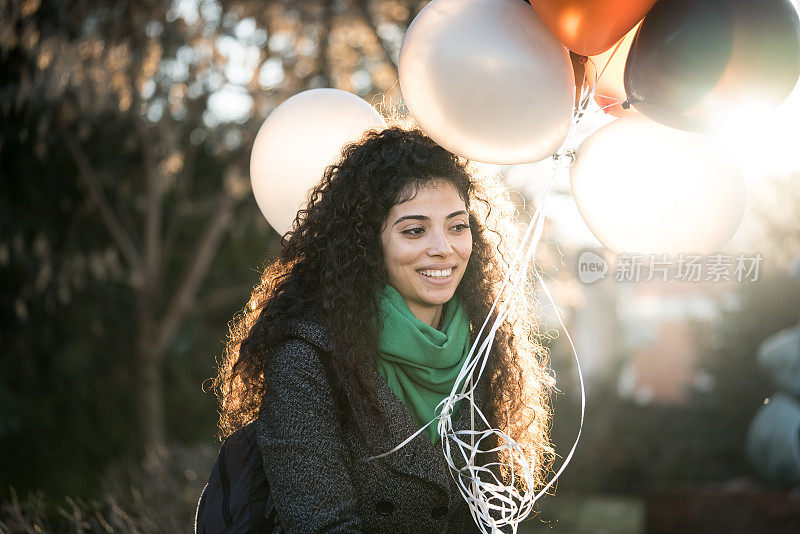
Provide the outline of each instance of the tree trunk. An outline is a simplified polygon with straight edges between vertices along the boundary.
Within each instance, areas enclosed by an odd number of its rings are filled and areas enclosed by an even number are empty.
[[[164,399],[162,373],[161,369],[163,358],[161,352],[156,345],[156,334],[157,330],[154,307],[150,305],[151,300],[148,296],[150,288],[146,280],[138,306],[138,337],[135,353],[136,377],[136,401],[137,423],[139,435],[137,440],[141,453],[146,453],[154,449],[161,450],[166,444],[164,412]]]
[[[161,450],[166,445],[164,410],[164,401],[161,360],[152,353],[140,352],[137,357],[137,383],[138,387],[136,391],[139,439],[143,454],[154,449]]]

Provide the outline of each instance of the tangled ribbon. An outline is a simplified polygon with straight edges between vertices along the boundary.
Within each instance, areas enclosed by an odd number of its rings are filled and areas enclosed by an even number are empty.
[[[565,142],[553,159],[554,166],[536,209],[516,250],[499,292],[479,332],[450,394],[439,403],[437,416],[390,451],[364,459],[369,461],[389,455],[399,450],[425,430],[430,424],[437,422],[442,445],[442,451],[461,494],[467,503],[474,519],[483,534],[493,534],[508,526],[516,534],[519,524],[529,516],[536,501],[549,490],[564,471],[572,458],[579,442],[583,426],[586,403],[584,381],[576,348],[539,269],[534,267],[532,271],[548,301],[556,312],[556,316],[569,342],[576,365],[581,394],[580,423],[575,440],[561,466],[546,485],[536,492],[530,489],[535,487],[535,475],[532,467],[520,445],[501,429],[493,428],[474,401],[475,385],[483,374],[497,331],[504,322],[512,309],[516,298],[526,298],[525,287],[529,270],[544,229],[546,200],[553,183],[557,166],[563,163],[569,166],[574,162],[575,147],[587,134],[587,124],[585,120],[593,92],[585,84],[580,101],[573,116],[572,126]],[[470,404],[471,416],[470,430],[453,430],[452,415],[456,403],[464,399]],[[500,458],[509,456],[511,463],[519,465],[526,490],[517,489],[515,466],[498,462],[481,465],[476,461],[477,454],[498,453]],[[511,480],[509,485],[504,484],[490,467],[510,466]],[[487,430],[476,430],[475,421],[476,414],[483,422]],[[455,453],[465,462],[462,468],[457,467],[454,460]],[[497,442],[499,446],[483,449],[482,442]],[[500,311],[490,326],[489,321],[496,308]],[[501,302],[508,287],[512,298]],[[456,391],[461,383],[461,391]]]

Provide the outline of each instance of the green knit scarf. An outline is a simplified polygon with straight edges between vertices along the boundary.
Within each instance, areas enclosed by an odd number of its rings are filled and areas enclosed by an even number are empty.
[[[441,331],[423,322],[412,313],[398,291],[388,285],[379,293],[378,300],[382,323],[378,351],[375,361],[377,367],[397,397],[405,404],[420,427],[435,417],[435,407],[449,394],[468,354],[470,346],[469,320],[462,304],[456,296],[444,305]],[[435,421],[424,430],[433,445],[439,440],[438,425]],[[454,414],[460,402],[454,405]]]

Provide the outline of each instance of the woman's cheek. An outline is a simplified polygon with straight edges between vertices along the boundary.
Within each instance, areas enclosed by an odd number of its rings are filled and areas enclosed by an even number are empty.
[[[425,250],[413,243],[403,243],[400,248],[400,259],[402,263],[413,263]]]
[[[465,260],[469,258],[471,254],[473,246],[471,234],[467,236],[463,245],[461,255]]]

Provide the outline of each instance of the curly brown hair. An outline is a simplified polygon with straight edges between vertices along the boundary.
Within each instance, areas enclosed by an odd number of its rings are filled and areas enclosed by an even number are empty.
[[[379,334],[372,318],[377,315],[376,293],[388,283],[379,234],[393,205],[413,197],[420,186],[437,182],[448,182],[458,191],[468,210],[473,240],[472,253],[457,291],[470,318],[472,342],[499,294],[516,242],[514,207],[498,177],[481,177],[467,162],[439,146],[420,131],[392,127],[379,132],[368,132],[361,140],[344,148],[339,162],[326,168],[321,183],[311,191],[307,207],[299,212],[290,231],[282,241],[282,258],[266,267],[245,309],[231,321],[229,339],[214,383],[221,404],[219,430],[222,438],[256,418],[267,383],[263,372],[272,347],[279,343],[288,323],[298,317],[312,315],[323,321],[332,337],[335,357],[329,359],[335,375],[334,388],[341,417],[347,419],[349,411],[342,384],[346,384],[364,404],[362,408],[380,429],[385,428],[378,415],[374,386],[365,376],[364,362],[370,365],[377,350]],[[555,457],[549,440],[550,396],[554,380],[549,372],[547,353],[538,341],[534,312],[525,300],[502,294],[503,300],[514,308],[497,332],[483,378],[490,383],[488,421],[515,439],[531,462],[537,486],[541,484]],[[503,474],[507,481],[511,473],[507,467]]]

